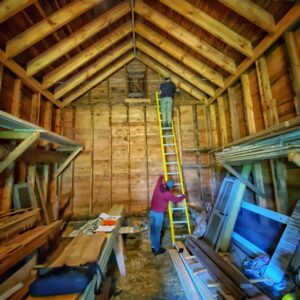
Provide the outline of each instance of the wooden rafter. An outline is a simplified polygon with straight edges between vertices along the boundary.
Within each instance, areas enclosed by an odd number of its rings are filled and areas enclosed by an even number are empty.
[[[143,63],[158,73],[163,76],[170,75],[171,73],[171,77],[175,84],[181,83],[180,84],[180,88],[192,96],[196,99],[204,102],[205,98],[206,100],[206,95],[202,92],[192,86],[183,79],[173,73],[155,60],[144,54],[140,52],[137,52],[137,59],[138,59]]]
[[[54,13],[50,16],[29,28],[29,29],[7,42],[6,47],[6,52],[9,57],[13,57],[20,53],[24,51],[31,46],[74,19],[85,12],[98,4],[104,0],[87,0],[83,1],[79,0],[75,0]]]
[[[221,3],[237,13],[263,29],[268,32],[272,34],[275,30],[275,25],[273,15],[268,12],[253,2],[249,0],[217,0]]]
[[[212,82],[221,87],[224,85],[223,76],[217,72],[209,66],[203,63],[184,50],[180,47],[169,41],[153,30],[146,25],[140,22],[136,22],[136,27],[135,29],[137,33],[148,40],[161,49],[165,51],[169,54],[189,67],[198,73],[202,75]]]
[[[300,4],[296,3],[288,12],[278,23],[275,28],[273,35],[267,35],[258,45],[253,51],[253,55],[252,58],[246,58],[238,67],[235,73],[227,78],[225,82],[224,88],[219,88],[216,93],[215,97],[210,98],[208,102],[208,106],[209,105],[214,102],[217,98],[219,96],[232,84],[239,78],[242,73],[246,71],[248,67],[252,65],[255,61],[258,58],[282,35],[292,24],[300,18]]]
[[[28,62],[27,67],[27,73],[32,76],[68,52],[82,43],[89,38],[105,28],[117,20],[125,15],[130,12],[130,7],[129,3],[123,2],[97,18],[92,21],[75,32],[71,35],[55,45],[49,49]]]
[[[125,55],[122,59],[115,63],[110,65],[111,66],[100,73],[102,74],[100,74],[91,80],[82,85],[76,90],[71,94],[64,98],[63,103],[64,107],[66,106],[87,92],[95,86],[100,83],[107,78],[117,71],[132,60],[133,58],[134,60],[134,56],[132,53]]]
[[[188,46],[195,51],[204,57],[208,59],[225,70],[229,72],[235,74],[236,70],[235,62],[229,57],[225,55],[208,44],[204,42],[194,35],[165,16],[139,0],[137,0],[135,4],[135,11],[144,18],[172,36]]]
[[[3,0],[0,4],[0,23],[4,22],[6,20],[12,16],[16,14],[32,4],[33,3],[37,1],[38,0]]]
[[[127,41],[118,46],[111,51],[105,55],[101,57],[78,73],[73,76],[56,89],[54,94],[58,99],[76,87],[80,84],[87,80],[96,73],[105,67],[124,54],[132,48],[132,44],[131,41]]]
[[[53,94],[48,91],[43,90],[42,86],[38,81],[31,77],[27,75],[26,71],[19,65],[11,59],[7,57],[5,53],[1,50],[0,51],[0,62],[14,73],[20,78],[21,78],[24,84],[26,85],[35,92],[39,92],[40,93],[50,101],[54,104],[59,107],[61,107],[61,102],[56,100],[53,95]]]
[[[169,69],[174,73],[184,78],[190,83],[192,84],[200,90],[206,93],[211,96],[212,95],[214,95],[214,88],[210,85],[203,81],[197,78],[194,73],[193,73],[179,64],[174,60],[170,58],[165,54],[161,51],[156,49],[157,48],[152,47],[152,45],[145,41],[138,39],[137,38],[136,44],[137,48],[145,53],[162,64]]]
[[[205,30],[219,39],[223,41],[238,51],[249,57],[253,55],[251,42],[220,22],[210,16],[191,4],[185,0],[158,0],[168,6],[178,13],[182,15],[197,25]]]
[[[132,29],[130,21],[124,24],[108,34],[104,37],[82,51],[78,54],[44,76],[43,81],[43,88],[48,88],[49,87],[71,73],[79,67],[87,62],[97,55],[98,55],[117,42],[125,36],[130,33]]]

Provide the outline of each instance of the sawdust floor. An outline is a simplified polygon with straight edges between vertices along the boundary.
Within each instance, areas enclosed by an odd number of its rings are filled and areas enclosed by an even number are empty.
[[[185,300],[186,298],[174,266],[168,251],[164,254],[155,257],[151,252],[151,246],[149,238],[149,229],[141,233],[133,234],[127,234],[124,240],[125,244],[126,266],[126,271],[127,273],[125,277],[121,277],[116,267],[114,270],[112,284],[112,295],[111,299],[118,300],[128,299],[133,300],[148,300],[153,299],[157,300],[161,299],[176,300]],[[162,246],[167,249],[173,248],[171,247],[170,231],[166,230],[162,243]]]

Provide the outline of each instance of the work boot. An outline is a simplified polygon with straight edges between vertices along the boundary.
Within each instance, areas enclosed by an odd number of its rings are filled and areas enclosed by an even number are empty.
[[[154,255],[157,256],[161,254],[163,254],[167,251],[165,250],[167,249],[161,248],[154,252]]]

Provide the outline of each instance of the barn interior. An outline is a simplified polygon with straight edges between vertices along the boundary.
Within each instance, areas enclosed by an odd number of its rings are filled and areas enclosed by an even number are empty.
[[[300,271],[300,49],[300,2],[295,0],[33,0],[1,0],[0,5],[0,299],[142,299],[299,299]],[[153,230],[149,216],[155,188],[161,174],[176,185],[170,191],[177,196],[184,194],[187,198],[178,204],[169,203],[165,213],[161,245],[168,250],[158,255],[150,241]],[[162,122],[161,85],[169,76],[178,89],[173,100],[172,124],[165,126]]]

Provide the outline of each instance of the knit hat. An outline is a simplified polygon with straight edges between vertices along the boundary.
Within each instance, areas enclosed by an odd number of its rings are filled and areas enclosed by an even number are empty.
[[[174,181],[173,180],[169,180],[166,182],[166,186],[169,188],[173,188],[174,186]]]

